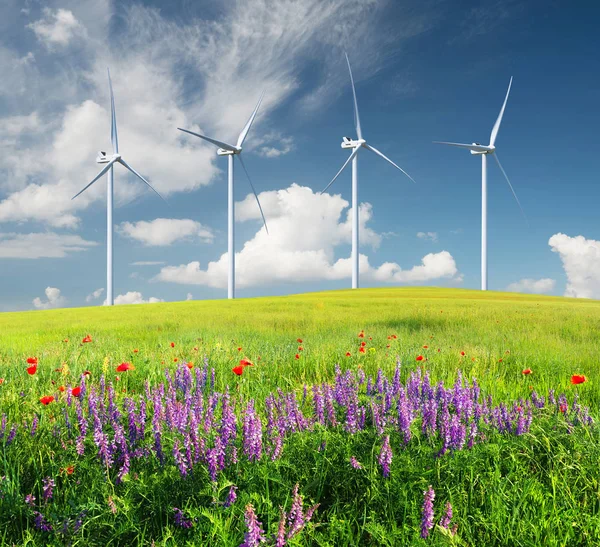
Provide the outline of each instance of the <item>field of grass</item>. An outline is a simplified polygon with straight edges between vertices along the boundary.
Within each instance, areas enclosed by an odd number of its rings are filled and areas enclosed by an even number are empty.
[[[305,510],[319,503],[309,523],[287,540],[287,545],[436,545],[505,546],[600,545],[600,434],[595,422],[600,416],[600,302],[537,296],[449,289],[405,288],[326,292],[285,297],[74,309],[0,314],[0,511],[1,544],[56,545],[242,545],[250,503],[266,535],[265,545],[275,545],[281,510],[292,513],[293,487],[298,483]],[[427,538],[421,538],[423,493],[431,486],[435,492],[434,523]],[[226,420],[226,401],[233,432],[216,473],[210,471]],[[331,387],[334,419],[319,420],[315,400]],[[447,416],[469,436],[461,440],[444,422],[444,396]],[[487,417],[480,420],[457,399],[460,392]],[[447,502],[452,504],[453,518],[448,529],[438,524]],[[387,478],[381,451],[388,437],[392,458]],[[424,427],[425,416],[435,400],[434,429]],[[238,377],[232,370],[244,358],[252,362]],[[504,410],[515,428],[496,426]],[[237,486],[237,501],[224,507],[232,485]],[[38,359],[36,374],[26,372],[30,356]],[[84,384],[80,398],[70,396],[70,389]],[[131,363],[135,369],[117,373],[118,364]],[[583,384],[571,384],[573,374],[586,376]],[[47,394],[56,399],[45,407],[39,400]],[[359,416],[359,426],[350,424],[353,412]],[[109,461],[102,454],[103,443],[108,443]],[[410,416],[409,425],[402,423],[404,410]],[[45,485],[54,480],[51,498]],[[209,379],[202,379],[206,359]]]

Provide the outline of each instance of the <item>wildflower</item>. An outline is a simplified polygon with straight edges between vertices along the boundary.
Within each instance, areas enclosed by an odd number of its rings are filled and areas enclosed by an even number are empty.
[[[266,542],[264,532],[261,527],[262,523],[258,521],[256,514],[252,505],[248,504],[245,510],[245,520],[248,531],[245,534],[244,541],[239,547],[258,547],[260,543]]]
[[[64,392],[66,389],[64,385],[62,385],[58,387],[58,389],[60,392]]]
[[[65,338],[63,341],[64,343],[68,343],[69,341],[69,340]]]
[[[445,511],[439,523],[442,528],[448,529],[449,526],[453,516],[452,507],[451,503],[450,502],[446,502],[445,509]]]
[[[233,485],[232,484],[229,491],[226,499],[224,503],[224,508],[228,508],[236,502],[237,496],[236,489],[237,491],[237,486]]]
[[[385,478],[389,477],[390,471],[390,467],[392,460],[393,454],[389,442],[389,435],[385,437],[384,442],[381,448],[378,460],[382,468],[383,475]]]
[[[561,413],[565,414],[567,411],[567,405],[563,403],[564,404],[560,404],[559,409]]]
[[[185,364],[189,370],[193,369],[193,365],[194,366],[192,362],[186,362]]]
[[[428,345],[424,345],[423,348],[424,349],[428,349]]]
[[[528,375],[532,374],[532,370],[529,368],[525,369],[522,372],[523,375]]]
[[[4,378],[0,378],[0,384],[1,386],[4,382]]]
[[[571,378],[571,383],[575,385],[581,384],[585,382],[586,381],[586,377],[583,375],[573,375]]]
[[[174,362],[177,362],[178,360],[178,358],[174,358]]]
[[[244,368],[244,366],[243,365],[239,365],[237,366],[232,368],[232,370],[236,375],[241,376],[243,372]]]
[[[501,358],[497,361],[500,363],[504,362],[503,361],[503,359]]]
[[[175,343],[173,342],[170,343],[171,348],[174,348],[175,347]]]
[[[26,369],[28,374],[30,375],[34,375],[37,371],[37,364],[34,364],[32,365]]]
[[[353,456],[350,457],[350,462],[351,466],[355,469],[362,469],[363,467],[361,463]]]
[[[52,527],[41,513],[34,511],[34,524],[35,528],[39,530],[39,531],[48,532],[52,531]]]
[[[27,358],[27,363],[31,365],[36,365],[38,363],[38,359],[34,357],[31,357]]]
[[[71,475],[74,473],[75,467],[72,465],[68,466],[63,470],[65,471],[67,475]]]
[[[421,361],[425,358],[421,355],[418,355],[416,358],[417,361]]]
[[[421,534],[421,538],[425,539],[429,536],[429,532],[433,527],[434,524],[433,519],[434,519],[433,502],[435,497],[435,493],[431,486],[429,486],[428,490],[424,492],[424,499],[422,509]]]
[[[393,340],[394,339],[397,339],[397,335],[393,334],[395,335],[392,335]]]
[[[360,345],[362,346],[360,347],[364,347],[366,346],[366,342],[362,341]]]
[[[350,352],[346,352],[346,357],[350,357],[351,355],[351,353]]]
[[[92,373],[88,370],[85,370],[83,374],[83,375],[88,376],[92,375],[90,374]]]
[[[460,354],[461,356],[465,356],[465,352],[463,351],[461,351]]]
[[[133,351],[134,353],[138,353],[139,351],[139,349],[134,349]]]
[[[116,371],[119,372],[125,372],[129,370],[133,370],[135,369],[134,365],[131,364],[126,362],[124,362],[117,366]]]
[[[359,338],[364,338],[365,334],[364,336],[364,331],[361,331],[358,335]]]
[[[298,349],[298,351],[303,351],[303,347],[301,346],[299,346]]]
[[[240,365],[245,367],[246,366],[253,366],[253,363],[249,360],[245,358],[241,360],[240,361]]]
[[[300,359],[300,355],[299,354],[295,354],[295,359]]]
[[[92,342],[92,337],[88,334],[82,339],[82,343],[88,343]]]
[[[46,406],[55,400],[54,396],[48,395],[40,398],[40,403],[41,403]]]
[[[43,498],[45,502],[49,501],[53,496],[53,488],[55,487],[55,483],[53,479],[49,477],[47,477],[43,479]]]
[[[297,341],[297,343],[302,344],[303,342],[304,341],[300,338],[298,338]]]
[[[239,347],[237,348],[238,352],[242,350],[242,347]]]
[[[369,347],[369,352],[374,353],[376,350],[376,348],[372,347],[370,349]]]
[[[364,347],[360,347],[359,350],[360,353],[365,353],[365,349]]]
[[[31,507],[35,507],[35,503],[36,497],[31,494],[27,494],[24,499],[25,503]]]
[[[173,510],[175,514],[174,518],[176,526],[183,528],[191,528],[193,524],[191,520],[185,517],[184,513],[179,509],[173,506]]]

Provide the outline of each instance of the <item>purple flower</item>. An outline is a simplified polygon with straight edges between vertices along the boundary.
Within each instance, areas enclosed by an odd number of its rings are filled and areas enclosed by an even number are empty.
[[[51,477],[47,477],[43,479],[43,498],[44,502],[48,502],[53,496],[53,489],[55,485],[54,481]]]
[[[52,527],[42,514],[37,511],[34,511],[34,524],[35,528],[39,530],[44,532],[48,532],[52,531]]]
[[[192,521],[185,517],[184,513],[179,508],[173,507],[174,514],[174,518],[176,526],[187,529],[192,527],[193,525]]]
[[[254,400],[250,400],[246,408],[243,419],[244,452],[250,461],[260,460],[262,455],[262,424],[260,418],[256,412],[254,406]]]
[[[236,495],[237,486],[233,485],[232,485],[229,490],[227,497],[224,503],[224,508],[228,508],[235,503],[235,502],[237,498],[237,493]]]
[[[430,484],[427,491],[424,492],[424,499],[422,509],[421,532],[421,538],[426,539],[429,535],[430,531],[433,527],[434,523],[434,517],[433,502],[435,497],[435,493],[433,489]]]
[[[24,499],[25,503],[31,507],[35,507],[35,503],[36,497],[31,494],[27,494]]]
[[[390,472],[390,468],[392,461],[393,456],[391,448],[389,442],[390,438],[389,435],[385,437],[384,442],[381,448],[378,460],[382,468],[383,476],[388,479]]]
[[[258,521],[256,514],[252,505],[248,504],[245,510],[245,520],[247,528],[244,538],[244,542],[238,547],[258,547],[260,543],[266,542],[265,534],[261,527],[261,522]]]
[[[32,437],[35,436],[37,430],[38,422],[38,418],[37,414],[35,414],[31,425],[30,434]]]
[[[361,463],[353,456],[351,456],[349,461],[350,461],[351,466],[355,469],[362,469],[363,467]]]
[[[453,516],[452,506],[450,502],[446,502],[445,509],[444,513],[439,523],[442,528],[448,529],[449,526]]]

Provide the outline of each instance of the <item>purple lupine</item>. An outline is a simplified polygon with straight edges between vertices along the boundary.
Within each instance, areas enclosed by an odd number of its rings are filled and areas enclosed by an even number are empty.
[[[400,431],[403,435],[404,444],[408,444],[411,438],[411,425],[412,419],[409,400],[408,402],[404,389],[400,388],[397,406],[398,404],[398,426]]]
[[[44,532],[48,532],[52,531],[52,526],[39,511],[34,511],[34,525],[37,530]]]
[[[211,448],[206,451],[205,457],[208,471],[211,481],[216,482],[217,475],[218,469],[218,460],[219,456],[217,448]]]
[[[74,523],[73,530],[74,533],[76,533],[80,530],[83,525],[84,520],[87,515],[87,510],[86,512],[85,510],[80,513]]]
[[[44,502],[48,502],[53,496],[53,489],[55,486],[55,481],[51,477],[47,477],[43,479],[43,498]]]
[[[261,459],[262,453],[262,424],[260,418],[257,414],[254,407],[254,401],[253,399],[248,402],[243,419],[243,433],[244,451],[249,461],[256,461]]]
[[[299,492],[299,484],[297,483],[294,488],[292,494],[292,505],[288,517],[288,531],[286,539],[290,539],[295,535],[301,531],[305,524],[303,510],[303,499]]]
[[[18,427],[18,423],[15,423],[12,425],[6,440],[6,446],[9,446],[13,441],[16,435]]]
[[[38,424],[38,416],[39,415],[35,414],[31,424],[30,433],[31,437],[35,436],[37,430]]]
[[[350,461],[351,466],[355,469],[362,469],[363,467],[361,463],[353,456],[351,456],[349,461]]]
[[[280,507],[280,519],[278,525],[278,530],[275,539],[275,547],[284,547],[286,544],[286,533],[285,535],[286,527],[286,520],[287,516],[286,513],[282,507]]]
[[[283,433],[280,432],[275,438],[274,443],[272,450],[271,456],[271,460],[274,461],[280,458],[283,450]]]
[[[448,529],[453,516],[452,506],[450,502],[448,501],[445,505],[445,510],[443,515],[439,523],[442,528]]]
[[[225,507],[223,508],[228,508],[235,503],[235,502],[237,498],[237,486],[233,485],[232,485],[229,490],[225,501],[223,505]]]
[[[434,525],[434,515],[433,502],[435,497],[435,493],[433,489],[430,485],[424,493],[424,499],[422,507],[421,532],[420,534],[423,539],[428,538],[430,531]]]
[[[333,393],[330,384],[323,384],[323,395],[325,403],[325,408],[327,415],[327,419],[331,426],[336,426],[337,422],[335,409],[333,403]]]
[[[173,456],[178,467],[181,475],[185,477],[188,472],[188,465],[185,456],[181,453],[179,440],[177,438],[174,443],[173,450]]]
[[[76,450],[79,456],[84,455],[84,444],[87,431],[87,418],[84,417],[83,412],[81,400],[82,396],[81,394],[80,397],[76,399],[75,406],[79,427],[80,434],[77,439],[76,444]]]
[[[244,541],[239,547],[258,547],[260,543],[266,542],[264,532],[261,527],[262,523],[258,521],[255,511],[252,505],[248,504],[245,510],[245,520],[247,531],[244,537]]]
[[[31,507],[35,507],[35,503],[36,497],[31,494],[29,494],[24,497],[24,499],[25,503]]]
[[[460,419],[459,415],[453,415],[451,419],[450,426],[450,446],[452,450],[461,450],[464,446],[466,438],[466,428],[464,423]]]
[[[393,456],[389,441],[390,439],[389,435],[387,435],[384,440],[383,444],[381,448],[378,460],[382,468],[383,476],[386,478],[388,478],[390,474],[390,468],[392,461]]]
[[[174,515],[174,519],[176,526],[181,528],[188,529],[192,527],[193,525],[192,521],[186,517],[182,510],[178,509],[180,508],[173,507]]]
[[[478,432],[477,423],[476,421],[472,421],[469,426],[469,430],[468,443],[467,445],[469,449],[473,447],[476,441],[477,436]]]

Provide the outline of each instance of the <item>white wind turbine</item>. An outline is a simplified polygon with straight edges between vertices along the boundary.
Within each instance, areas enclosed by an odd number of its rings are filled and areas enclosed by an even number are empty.
[[[498,117],[492,129],[489,145],[485,146],[478,143],[468,144],[449,142],[434,141],[434,143],[453,146],[470,150],[472,155],[480,155],[482,160],[482,229],[481,252],[481,290],[486,291],[488,286],[487,259],[487,155],[492,155],[497,163],[510,188],[513,195],[524,217],[526,218],[525,214],[514,190],[495,152],[496,148],[495,143],[504,113],[512,83],[512,77],[511,77],[505,99]]]
[[[352,160],[352,288],[355,289],[359,287],[359,212],[358,187],[357,156],[361,148],[365,148],[373,152],[388,162],[407,176],[411,181],[415,182],[410,175],[388,158],[381,152],[368,144],[362,135],[354,83],[350,64],[347,53],[345,53],[351,80],[354,103],[355,124],[358,140],[353,140],[345,136],[340,146],[344,149],[353,149],[351,154],[336,175],[321,193],[324,193],[333,183]]]
[[[266,221],[259,199],[242,158],[241,154],[244,141],[256,116],[264,95],[264,90],[255,108],[247,122],[238,137],[236,145],[231,145],[185,129],[179,128],[179,130],[190,134],[205,140],[219,147],[217,151],[217,155],[222,156],[228,156],[228,298],[231,299],[235,298],[235,249],[234,210],[234,157],[237,156],[247,177],[257,202],[267,233],[268,235],[268,229]]]
[[[111,103],[111,141],[113,148],[113,155],[108,157],[104,151],[99,152],[95,162],[106,165],[91,182],[71,199],[75,199],[105,174],[108,173],[107,192],[107,297],[106,304],[110,306],[114,305],[113,280],[114,275],[113,266],[113,185],[114,181],[113,170],[113,165],[117,162],[121,164],[153,190],[160,197],[164,200],[160,194],[155,190],[145,178],[136,171],[123,159],[118,150],[118,143],[116,119],[114,98],[109,70],[108,75]]]

